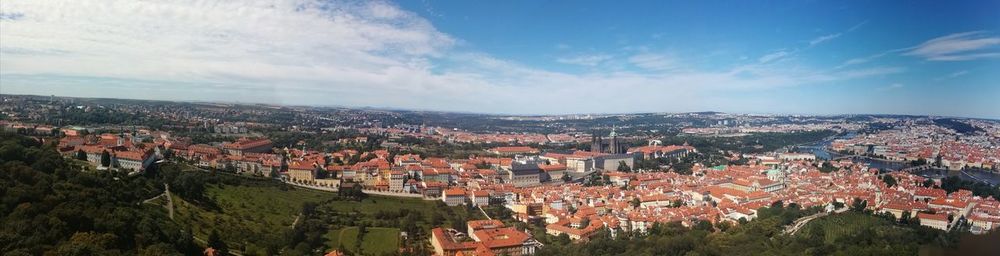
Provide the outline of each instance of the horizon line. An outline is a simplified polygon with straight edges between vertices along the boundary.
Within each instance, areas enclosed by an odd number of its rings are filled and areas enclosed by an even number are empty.
[[[54,94],[47,95],[31,94],[20,94],[0,93],[0,95],[48,97],[83,99],[104,100],[128,100],[182,103],[205,103],[247,105],[263,105],[287,107],[341,108],[362,110],[366,109],[388,111],[431,112],[458,114],[465,114],[495,116],[528,117],[543,117],[577,115],[601,115],[605,116],[622,115],[655,114],[679,114],[712,113],[743,115],[784,116],[811,116],[818,117],[823,116],[830,117],[854,115],[881,116],[893,116],[955,118],[1000,121],[1000,117],[947,116],[943,115],[921,114],[881,113],[844,113],[830,114],[808,113],[761,113],[739,112],[729,112],[713,110],[692,111],[682,112],[658,111],[633,112],[583,113],[539,114],[523,114],[496,112],[492,113],[480,112],[470,112],[450,110],[413,109],[379,106],[354,106],[332,105],[304,105],[247,101],[249,102],[214,100],[182,100],[160,99],[134,98],[92,97],[69,96]]]

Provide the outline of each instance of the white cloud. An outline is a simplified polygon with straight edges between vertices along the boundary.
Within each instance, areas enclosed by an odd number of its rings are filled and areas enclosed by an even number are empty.
[[[861,69],[855,70],[851,70],[835,73],[846,78],[857,78],[864,77],[879,76],[893,74],[901,73],[905,71],[905,68],[899,67],[874,67],[876,68]]]
[[[661,71],[676,68],[677,64],[675,62],[672,58],[661,54],[643,53],[634,55],[628,58],[628,62],[636,66],[647,70],[656,71]]]
[[[902,87],[903,89],[904,85],[899,83],[894,83],[887,86],[880,88],[880,90],[884,91],[901,89]]]
[[[955,78],[969,74],[969,70],[960,70],[935,78],[936,81],[940,81]]]
[[[881,54],[877,54],[869,56],[857,58],[850,59],[846,61],[837,67],[836,66],[837,69],[842,68],[848,66],[866,63],[883,56],[886,54],[882,53],[879,53]]]
[[[928,60],[935,61],[960,61],[1000,57],[1000,49],[996,46],[1000,46],[1000,37],[992,36],[980,31],[973,31],[953,34],[932,39],[914,47],[903,55],[923,57]]]
[[[834,39],[842,35],[840,34],[842,33],[833,33],[835,34],[831,34],[818,37],[811,40],[810,39],[809,45],[812,46]]]
[[[682,68],[684,61],[669,55],[639,54],[628,57],[628,64],[652,71],[670,70],[671,74],[599,70],[577,73],[553,72],[455,46],[465,43],[436,29],[429,21],[390,3],[292,0],[222,2],[203,0],[175,1],[35,1],[3,0],[1,8],[9,18],[0,19],[0,48],[4,93],[27,92],[42,94],[187,100],[234,100],[254,102],[388,107],[485,112],[540,113],[616,112],[660,110],[683,111],[742,109],[744,101],[730,99],[719,101],[698,100],[724,92],[798,86],[903,72],[899,69],[850,70],[833,73],[811,70],[807,67],[770,64],[706,71]],[[770,62],[789,54],[783,50],[760,58],[761,62]],[[584,64],[607,62],[606,56],[575,59]],[[566,101],[552,105],[552,94]],[[593,99],[600,99],[602,104],[592,104]]]
[[[576,65],[587,66],[596,66],[601,63],[612,58],[612,55],[602,54],[595,54],[591,55],[579,55],[571,57],[567,57],[557,58],[556,61],[560,63]]]
[[[848,32],[852,32],[860,28],[869,22],[869,20],[865,20],[865,21],[859,23],[853,26],[846,31]]]
[[[967,70],[959,70],[961,71],[957,71],[950,74],[949,75],[950,78],[953,78],[965,75],[969,73]]]
[[[789,53],[783,50],[782,51],[772,52],[774,53],[767,54],[759,58],[758,61],[761,63],[765,63],[773,61],[784,57],[790,54]]]

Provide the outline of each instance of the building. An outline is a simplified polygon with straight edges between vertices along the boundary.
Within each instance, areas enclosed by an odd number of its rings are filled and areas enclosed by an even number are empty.
[[[539,150],[531,147],[523,146],[508,146],[504,147],[496,147],[487,151],[490,153],[495,154],[503,156],[526,155],[531,154],[538,154]]]
[[[944,230],[948,230],[949,224],[948,215],[943,213],[939,213],[933,214],[921,212],[917,214],[917,218],[920,219],[920,224],[924,226]]]
[[[770,193],[776,191],[780,190],[784,188],[784,184],[783,182],[771,180],[767,178],[759,177],[752,177],[750,178],[739,178],[735,179],[730,182],[722,184],[725,187],[747,192],[761,191]]]
[[[114,162],[116,162],[118,167],[124,170],[127,170],[131,172],[137,172],[145,169],[148,164],[147,162],[152,158],[152,155],[146,152],[138,150],[132,150],[128,151],[123,151],[115,152],[114,158]]]
[[[489,205],[490,201],[490,192],[485,190],[476,190],[471,192],[471,198],[470,198],[474,206],[485,206]]]
[[[474,241],[463,241],[460,231],[440,228],[434,228],[431,233],[430,242],[434,249],[435,255],[478,255],[507,255],[514,256],[531,255],[543,245],[535,240],[529,235],[512,227],[504,227],[503,223],[495,220],[478,220],[468,222],[467,227],[468,237]]]
[[[597,221],[586,221],[588,222],[585,227],[581,218],[577,218],[567,218],[546,226],[546,233],[554,236],[558,236],[566,233],[571,240],[580,240],[587,241],[600,230],[604,228],[603,224],[602,224]]]
[[[102,154],[107,151],[111,151],[100,145],[83,145],[79,146],[79,150],[82,150],[86,155],[87,161],[97,166],[101,165]]]
[[[613,128],[608,137],[604,137],[598,136],[595,132],[592,136],[591,147],[591,152],[598,153],[618,154],[622,154],[626,152],[626,145],[623,145],[617,136],[617,134]]]
[[[669,158],[679,158],[687,156],[690,153],[696,152],[696,148],[687,145],[681,146],[672,145],[668,146],[652,145],[629,148],[627,151],[628,154],[636,154],[641,155],[642,158],[646,159]]]
[[[451,206],[455,206],[464,204],[466,199],[466,190],[461,188],[450,188],[442,191],[442,200],[446,205]]]
[[[982,234],[998,228],[1000,225],[1000,216],[978,215],[972,215],[968,217],[968,219],[972,225],[971,230],[973,234]]]
[[[778,155],[778,159],[785,161],[815,161],[816,157],[814,154],[802,153],[783,153]]]
[[[553,165],[539,165],[539,167],[543,172],[542,177],[539,182],[555,181],[559,181],[563,179],[563,176],[565,176],[566,166],[561,164],[555,164]]]
[[[231,155],[241,155],[245,153],[266,153],[271,152],[273,145],[270,139],[262,138],[258,138],[254,139],[243,137],[232,143],[228,143],[224,144],[223,148]]]
[[[567,169],[579,173],[586,173],[592,171],[594,168],[594,160],[592,157],[578,156],[568,156],[564,159],[566,159],[566,163]]]
[[[542,173],[542,169],[536,164],[530,164],[512,163],[511,169],[508,174],[507,180],[516,187],[523,187],[534,186],[540,184],[540,177]]]
[[[618,170],[619,166],[623,163],[630,169],[632,169],[634,165],[635,161],[635,156],[630,154],[610,154],[608,155],[603,155],[594,157],[594,162],[595,168],[602,170]]]
[[[404,181],[405,183],[405,177],[403,172],[398,170],[394,170],[390,172],[390,174],[389,187],[390,191],[396,192],[403,191]]]
[[[312,164],[300,162],[295,162],[288,165],[288,172],[287,172],[289,180],[293,182],[304,183],[311,183],[315,181],[316,173],[316,167]]]

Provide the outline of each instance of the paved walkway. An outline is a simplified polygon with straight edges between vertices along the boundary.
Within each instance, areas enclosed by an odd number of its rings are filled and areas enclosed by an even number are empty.
[[[163,193],[152,198],[147,199],[142,202],[143,204],[148,203],[161,197],[165,197],[167,201],[167,205],[165,207],[168,211],[168,215],[171,220],[175,219],[174,218],[174,210],[172,198],[170,195],[169,186],[166,182],[165,184],[164,182],[165,190]]]
[[[784,232],[786,234],[793,235],[812,220],[832,214],[827,212],[821,212],[815,214],[799,218],[792,223],[791,226],[787,227]],[[841,213],[848,210],[847,206],[842,208],[834,211],[833,213]]]
[[[492,219],[485,211],[481,206],[476,206],[482,213],[483,215],[487,217],[488,220],[492,220]]]

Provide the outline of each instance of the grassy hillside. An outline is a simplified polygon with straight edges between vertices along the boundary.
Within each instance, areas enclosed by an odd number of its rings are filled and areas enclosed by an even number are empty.
[[[232,248],[239,250],[245,248],[248,252],[263,251],[270,245],[263,242],[270,239],[274,239],[290,231],[294,221],[299,214],[302,204],[306,202],[319,202],[330,197],[329,193],[311,190],[294,188],[282,190],[275,186],[249,186],[207,185],[206,190],[206,196],[216,204],[209,206],[195,204],[184,200],[178,196],[174,196],[175,204],[175,220],[183,225],[191,228],[195,236],[201,241],[205,241],[213,229],[217,230],[222,238]]]
[[[437,201],[430,201],[412,198],[402,198],[370,196],[357,200],[343,198],[334,193],[293,187],[276,182],[253,181],[233,184],[234,181],[210,182],[204,186],[204,199],[194,200],[186,199],[178,193],[173,196],[175,207],[175,222],[191,229],[199,243],[205,244],[212,232],[216,231],[219,237],[231,251],[240,251],[247,255],[293,254],[317,250],[324,251],[340,248],[350,252],[368,255],[380,255],[394,252],[401,246],[425,247],[422,240],[433,226],[462,226],[466,220],[485,218],[476,211],[462,207],[448,207]],[[399,237],[400,231],[408,231],[415,242],[404,243]],[[358,243],[359,226],[364,226],[366,231]]]
[[[853,212],[848,212],[843,214],[837,214],[817,219],[806,225],[794,238],[800,244],[808,244],[811,248],[806,249],[807,252],[816,252],[821,254],[833,251],[844,252],[854,255],[867,254],[874,254],[885,255],[889,254],[914,255],[925,252],[929,249],[945,246],[951,247],[957,243],[957,234],[949,234],[913,223],[909,224],[900,224],[885,218],[869,214]],[[917,241],[927,241],[922,243]]]

